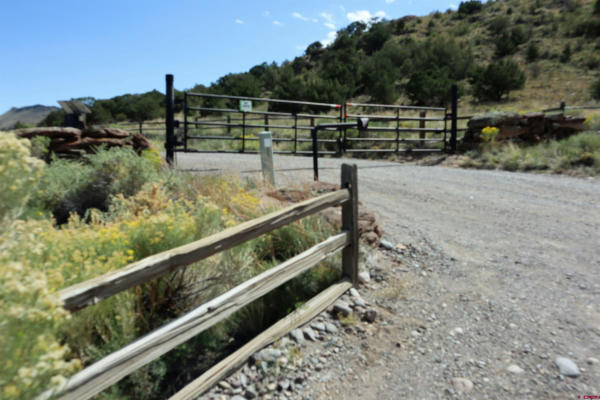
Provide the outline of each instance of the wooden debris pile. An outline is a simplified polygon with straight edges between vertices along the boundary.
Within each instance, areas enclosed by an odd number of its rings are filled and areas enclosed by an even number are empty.
[[[469,120],[464,138],[464,144],[476,144],[482,142],[481,133],[484,127],[495,127],[499,129],[498,133],[494,140],[499,141],[513,140],[534,143],[549,139],[562,139],[574,134],[578,133],[584,130],[584,124],[585,118],[561,114],[557,114],[531,113],[522,115],[514,112],[494,112],[474,116]]]
[[[95,152],[96,148],[103,146],[110,147],[131,147],[139,154],[144,150],[151,147],[150,141],[142,135],[138,133],[132,134],[125,130],[116,128],[100,127],[95,127],[82,129],[67,127],[37,127],[17,130],[17,134],[21,137],[30,139],[41,136],[50,138],[49,151],[63,158],[71,158]]]

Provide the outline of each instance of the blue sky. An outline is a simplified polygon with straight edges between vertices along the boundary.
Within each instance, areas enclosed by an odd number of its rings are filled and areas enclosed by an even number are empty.
[[[207,85],[229,72],[241,72],[265,61],[281,63],[302,54],[307,45],[316,41],[326,42],[333,39],[336,31],[355,20],[363,20],[374,16],[393,19],[408,15],[425,15],[436,10],[444,11],[457,6],[457,0],[306,0],[302,1],[178,0],[89,0],[85,1],[41,0],[1,0],[0,5],[0,50],[3,58],[0,64],[0,114],[14,106],[19,107],[36,104],[55,105],[57,100],[86,96],[105,98],[127,93],[139,93],[155,89],[164,91],[164,74],[174,73],[176,89],[187,89],[198,83]]]

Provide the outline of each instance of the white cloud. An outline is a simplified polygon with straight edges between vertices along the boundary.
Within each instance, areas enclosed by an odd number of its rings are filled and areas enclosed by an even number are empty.
[[[327,38],[320,41],[321,42],[323,46],[329,46],[335,40],[337,33],[334,31],[330,31],[327,36]]]
[[[279,21],[277,20],[274,20],[273,23],[273,25],[280,26],[284,25]]]
[[[316,18],[312,18],[311,21],[315,23],[317,23],[319,20]]]
[[[271,14],[269,13],[271,12],[267,10],[265,11],[264,11],[262,15],[265,17],[269,17]]]
[[[299,19],[303,21],[307,21],[311,20],[309,18],[304,16],[298,12],[293,12],[292,15],[295,18]]]
[[[305,50],[307,46],[305,45],[296,45],[296,50],[300,50],[301,51]]]
[[[452,3],[452,4],[449,5],[449,8],[453,10],[457,10],[458,6],[457,8],[457,5]]]
[[[393,3],[395,0],[385,0],[386,3],[389,4]]]
[[[324,26],[330,29],[336,29],[336,25],[332,14],[324,12],[323,12],[319,15],[325,20],[324,25]]]
[[[357,10],[359,11],[351,12],[347,13],[346,17],[352,22],[361,21],[359,22],[367,23],[374,18],[385,18],[386,16],[385,11],[379,11],[374,14],[367,10]]]
[[[236,19],[235,22],[237,24],[244,24],[244,21],[240,19]]]

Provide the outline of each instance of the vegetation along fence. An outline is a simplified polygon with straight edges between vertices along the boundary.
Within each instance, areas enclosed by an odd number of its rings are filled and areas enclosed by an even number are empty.
[[[332,206],[342,205],[342,231],[292,258],[250,279],[208,302],[87,367],[70,378],[57,395],[62,399],[84,400],[92,397],[136,370],[221,321],[248,304],[316,265],[325,258],[342,250],[342,280],[326,289],[212,368],[172,397],[172,399],[193,399],[243,363],[251,354],[322,312],[358,280],[358,206],[357,169],[355,165],[343,164],[341,171],[341,189],[297,204],[244,223],[203,239],[148,257],[118,270],[62,290],[60,295],[66,309],[72,312],[97,303],[106,298],[180,268],[226,250]],[[38,398],[49,398],[53,393],[47,392]]]
[[[313,154],[313,147],[310,132],[320,125],[345,125],[328,127],[319,130],[316,143],[318,155],[340,155],[344,153],[366,154],[373,153],[427,152],[452,151],[456,150],[457,120],[456,90],[451,91],[453,109],[438,107],[425,107],[379,104],[351,103],[335,104],[202,93],[184,92],[182,119],[175,119],[173,75],[166,75],[166,103],[167,161],[172,160],[174,152],[232,152],[253,153],[258,151],[257,132],[269,130],[273,133],[274,152],[282,154]],[[369,123],[365,130],[348,126],[362,118],[369,118]]]

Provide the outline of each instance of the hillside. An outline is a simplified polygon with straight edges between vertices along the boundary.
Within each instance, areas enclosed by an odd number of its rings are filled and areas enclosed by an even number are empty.
[[[22,124],[36,125],[46,118],[51,112],[58,110],[58,108],[51,106],[36,105],[19,108],[14,107],[0,116],[0,129],[12,129],[19,122]]]
[[[338,31],[334,42],[325,47],[318,41],[309,45],[302,56],[280,63],[262,63],[243,73],[227,74],[208,86],[197,85],[190,89],[197,91],[244,96],[260,96],[334,103],[355,100],[370,102],[427,105],[447,105],[450,85],[457,82],[459,86],[461,112],[507,109],[515,111],[533,111],[557,105],[562,100],[569,105],[588,104],[600,99],[600,0],[511,0],[482,2],[471,0],[460,3],[456,11],[434,12],[426,16],[407,16],[393,20],[374,20],[370,23],[354,22]],[[125,95],[106,100],[85,99],[93,111],[88,121],[92,123],[159,118],[163,115],[163,95],[155,91],[139,95]],[[203,100],[209,106],[222,106],[223,100]],[[176,91],[177,107],[181,107],[182,93]],[[48,124],[61,119],[55,112]],[[596,100],[591,89],[595,84]]]

